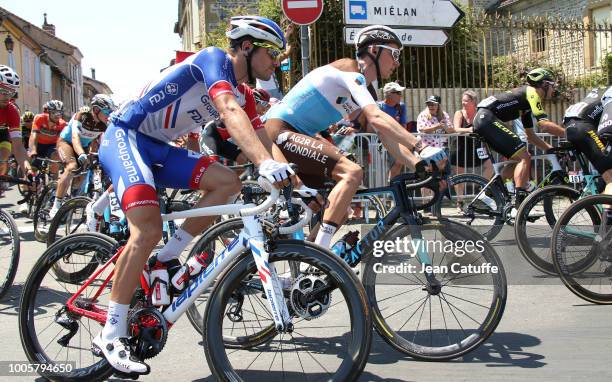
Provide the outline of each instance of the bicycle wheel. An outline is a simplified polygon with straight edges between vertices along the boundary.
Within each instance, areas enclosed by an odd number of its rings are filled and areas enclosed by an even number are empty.
[[[20,253],[20,239],[18,229],[13,217],[9,213],[4,210],[0,209],[0,299],[7,293],[11,286],[17,271]]]
[[[51,222],[48,229],[46,242],[48,247],[60,239],[71,234],[78,233],[88,232],[86,224],[86,216],[85,209],[88,203],[89,203],[93,200],[88,197],[80,196],[71,199],[62,205]]]
[[[227,248],[238,235],[240,231],[244,226],[241,218],[234,218],[217,224],[208,229],[200,238],[192,248],[187,258],[182,261],[183,264],[190,258],[198,254],[207,253],[209,261],[212,262],[214,258]],[[261,326],[260,331],[242,336],[232,336],[228,335],[224,336],[224,343],[228,346],[251,347],[264,343],[276,335],[273,324],[265,327]],[[206,303],[210,294],[205,292],[188,308],[186,313],[189,320],[195,329],[201,334],[203,334],[203,326]],[[263,225],[272,228],[272,223],[263,220]]]
[[[46,185],[42,191],[38,199],[35,207],[33,220],[34,228],[34,235],[36,240],[45,244],[47,237],[47,233],[51,222],[49,218],[49,212],[54,204],[56,186],[57,182],[53,181]]]
[[[204,319],[204,347],[209,366],[214,376],[220,381],[259,380],[265,372],[265,380],[296,379],[314,381],[354,381],[361,373],[367,360],[372,335],[371,320],[364,291],[355,275],[338,257],[311,243],[293,240],[278,240],[273,243],[268,263],[278,268],[285,267],[287,262],[305,262],[311,266],[312,271],[294,282],[293,289],[309,286],[320,291],[308,300],[317,304],[319,309],[310,309],[305,306],[306,300],[301,300],[291,291],[286,301],[294,318],[294,330],[290,333],[279,333],[268,343],[250,348],[231,349],[221,345],[226,334],[232,335],[239,330],[246,332],[260,330],[259,326],[252,328],[248,323],[255,318],[265,327],[274,322],[269,311],[267,300],[262,299],[261,284],[252,255],[247,251],[219,277],[209,299]]]
[[[565,286],[577,296],[587,301],[598,304],[612,304],[612,226],[605,216],[605,206],[612,203],[612,196],[606,195],[596,195],[581,199],[574,203],[562,214],[554,228],[552,238],[552,254],[554,266]]]
[[[29,361],[36,364],[55,364],[73,362],[75,367],[62,373],[51,373],[48,368],[38,370],[42,376],[51,380],[72,381],[84,381],[103,380],[110,376],[114,370],[105,359],[94,356],[91,350],[91,342],[101,324],[88,318],[67,312],[65,308],[67,300],[82,287],[81,282],[69,282],[58,279],[52,267],[66,256],[80,257],[84,263],[94,262],[101,266],[114,254],[116,242],[112,239],[96,232],[69,236],[55,243],[44,252],[32,269],[25,283],[20,301],[19,318],[19,328],[22,346]],[[77,298],[76,303],[85,307],[91,304],[107,309],[111,288],[110,283],[100,296],[94,301],[84,297]],[[93,296],[113,268],[112,266],[103,271],[92,284],[85,289],[82,296]]]
[[[440,217],[444,217],[470,226],[490,241],[494,239],[502,229],[504,224],[504,217],[505,199],[503,194],[494,184],[488,187],[483,194],[479,193],[485,188],[489,181],[484,177],[472,174],[463,174],[449,177],[450,193],[450,203],[444,198],[436,206],[435,216]]]
[[[522,255],[531,265],[541,272],[552,275],[556,275],[550,248],[550,242],[556,221],[569,206],[581,196],[577,190],[567,186],[549,186],[538,190],[528,196],[519,207],[515,221],[515,236]]]
[[[507,286],[504,268],[493,247],[479,233],[465,225],[445,219],[431,220],[419,226],[423,240],[414,239],[411,234],[411,227],[404,225],[397,226],[385,236],[384,240],[405,242],[410,244],[386,253],[376,253],[368,258],[365,267],[363,281],[373,314],[375,327],[384,340],[396,349],[417,359],[433,361],[446,360],[458,357],[475,349],[491,335],[502,318],[507,296]],[[442,284],[439,293],[429,288],[418,257],[424,249],[428,252],[436,279]]]

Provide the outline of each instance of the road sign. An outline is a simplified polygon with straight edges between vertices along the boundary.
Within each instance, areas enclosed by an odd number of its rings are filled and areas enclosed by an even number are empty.
[[[321,15],[323,8],[323,0],[282,0],[282,8],[286,17],[296,24],[301,25],[308,25],[316,21]]]
[[[397,28],[392,28],[401,40],[404,46],[443,46],[447,43],[449,38],[446,32],[442,30],[429,30],[419,29]],[[354,44],[355,38],[361,27],[352,27],[348,26],[344,28],[345,34],[345,40],[347,44]]]
[[[344,0],[344,24],[371,25],[378,24],[399,26],[420,27],[445,28],[450,28],[464,16],[464,12],[456,6],[453,2],[445,0]]]

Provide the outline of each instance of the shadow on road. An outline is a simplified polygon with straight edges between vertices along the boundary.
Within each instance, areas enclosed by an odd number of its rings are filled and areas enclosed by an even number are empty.
[[[541,342],[539,338],[529,335],[517,333],[498,333],[496,332],[482,345],[473,351],[460,358],[450,361],[458,363],[484,363],[490,367],[505,367],[538,368],[545,366],[547,364],[541,361],[546,357],[539,354],[527,352],[525,349],[539,345]],[[373,340],[372,346],[368,362],[374,364],[393,364],[399,361],[408,360],[419,362],[419,361],[391,348],[386,342],[376,335]]]

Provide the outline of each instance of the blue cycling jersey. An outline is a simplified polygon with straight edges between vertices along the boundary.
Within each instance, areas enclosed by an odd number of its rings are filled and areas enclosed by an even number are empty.
[[[123,105],[120,110],[111,116],[111,123],[130,129],[135,129],[141,133],[164,142],[168,142],[198,129],[208,121],[219,118],[219,114],[212,101],[219,95],[229,93],[235,96],[241,108],[246,103],[244,94],[237,90],[238,85],[234,74],[232,62],[228,54],[219,48],[209,47],[189,57],[185,60],[164,70],[144,88],[139,96]]]
[[[265,115],[265,119],[280,119],[286,122],[299,132],[306,135],[313,136],[318,132],[323,131],[353,112],[371,104],[376,104],[367,87],[365,77],[360,73],[342,71],[331,65],[325,65],[314,70],[308,74],[293,87],[281,101],[273,106]]]

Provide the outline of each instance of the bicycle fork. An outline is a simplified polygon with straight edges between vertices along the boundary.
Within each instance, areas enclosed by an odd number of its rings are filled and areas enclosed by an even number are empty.
[[[293,332],[293,327],[281,286],[275,267],[269,264],[269,254],[265,247],[262,225],[258,218],[253,216],[242,217],[245,229],[244,231],[248,238],[243,245],[251,250],[254,259],[256,263],[258,273],[260,277],[263,289],[267,299],[278,332]]]

